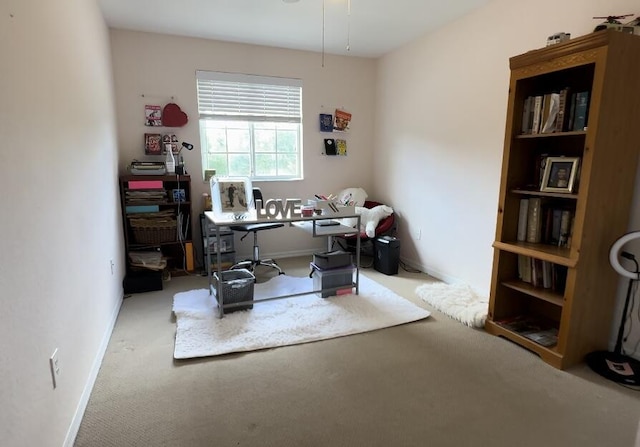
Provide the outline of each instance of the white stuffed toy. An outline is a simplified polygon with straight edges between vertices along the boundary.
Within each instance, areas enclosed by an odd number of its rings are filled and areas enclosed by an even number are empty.
[[[393,209],[386,205],[378,205],[370,209],[357,206],[355,208],[355,213],[361,215],[361,223],[360,232],[364,228],[366,235],[370,238],[375,237],[375,230],[381,220],[389,216],[393,213]]]

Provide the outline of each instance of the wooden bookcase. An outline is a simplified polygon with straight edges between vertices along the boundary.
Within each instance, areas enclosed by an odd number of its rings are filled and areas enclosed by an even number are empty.
[[[135,251],[159,251],[166,262],[166,269],[171,275],[178,276],[186,274],[194,269],[194,259],[192,237],[192,217],[191,206],[192,200],[190,175],[124,175],[120,177],[120,186],[127,270],[127,275],[140,270],[131,266],[129,254]],[[152,218],[155,214],[164,212],[170,215],[168,219],[173,221],[174,229],[165,229],[161,226],[136,227],[132,222],[132,217],[148,216]],[[146,191],[154,194],[148,198],[141,197],[133,198],[126,193],[133,192]],[[175,192],[179,190],[184,191],[184,195]]]
[[[640,148],[638,133],[640,110],[640,37],[609,30],[602,31],[510,58],[510,82],[492,273],[489,312],[485,327],[488,332],[508,339],[535,353],[552,366],[563,369],[582,361],[587,353],[607,348],[612,326],[619,277],[608,263],[609,248],[627,229]],[[560,91],[568,86],[572,92],[589,91],[587,127],[583,129],[540,134],[522,134],[526,98]],[[570,210],[573,220],[569,247],[517,240],[521,198],[540,198],[551,209],[555,207]],[[546,156],[580,157],[579,180],[571,193],[540,191],[540,161]],[[552,288],[534,285],[525,281],[518,267],[519,257],[535,263],[550,263],[563,279]],[[506,324],[516,316],[536,321],[557,332],[557,342],[545,347]]]

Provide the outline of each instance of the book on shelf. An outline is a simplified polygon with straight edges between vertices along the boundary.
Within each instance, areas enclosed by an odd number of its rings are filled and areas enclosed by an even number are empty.
[[[526,241],[527,231],[528,208],[529,204],[529,199],[524,198],[520,200],[520,204],[518,221],[517,234],[517,241],[523,242]]]
[[[575,100],[575,108],[573,126],[573,131],[579,131],[584,130],[587,125],[589,94],[588,90],[581,92],[577,92]]]
[[[542,199],[538,197],[529,199],[528,209],[526,242],[533,243],[540,243],[542,239]]]
[[[568,240],[570,232],[571,214],[570,210],[562,210],[561,213],[560,220],[559,235],[558,246],[563,247],[567,247]]]
[[[523,109],[522,123],[521,134],[527,134],[531,133],[533,112],[533,107],[534,97],[530,96],[525,99]]]
[[[543,101],[544,97],[541,95],[539,95],[534,97],[533,113],[531,130],[531,134],[538,134],[540,129],[540,125],[543,106]]]
[[[509,330],[525,337],[543,346],[548,347],[557,345],[558,329],[550,324],[532,316],[526,316],[522,315],[511,318],[496,321],[497,324]]]
[[[519,279],[524,282],[528,283],[532,283],[532,277],[531,273],[532,269],[532,258],[524,255],[518,255],[518,271]]]
[[[560,294],[564,294],[564,289],[566,282],[566,277],[568,273],[568,268],[551,262],[538,259],[523,255],[517,255],[517,269],[518,279],[523,282],[527,283],[534,287],[548,289]]]
[[[557,117],[559,109],[559,103],[560,93],[554,93],[545,94],[545,103],[543,119],[543,123],[541,127],[540,133],[544,134],[551,133],[555,131]]]
[[[569,114],[568,111],[569,102],[570,98],[569,99],[570,88],[566,87],[561,90],[559,95],[558,112],[555,127],[555,132],[563,132],[567,130]]]

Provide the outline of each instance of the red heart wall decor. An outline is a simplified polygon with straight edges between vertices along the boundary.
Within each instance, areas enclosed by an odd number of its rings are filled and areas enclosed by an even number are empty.
[[[174,103],[168,103],[164,108],[162,114],[162,122],[163,126],[170,127],[181,127],[187,124],[188,120],[186,113],[184,113],[178,105]]]

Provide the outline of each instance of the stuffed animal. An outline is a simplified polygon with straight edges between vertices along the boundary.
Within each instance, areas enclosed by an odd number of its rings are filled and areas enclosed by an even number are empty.
[[[375,237],[375,232],[379,222],[392,214],[394,210],[390,207],[385,205],[379,205],[369,209],[370,208],[355,206],[355,213],[361,216],[360,223],[361,221],[360,231],[365,233],[367,237],[371,238]],[[355,227],[357,220],[356,218],[344,218],[340,220],[343,225]]]

